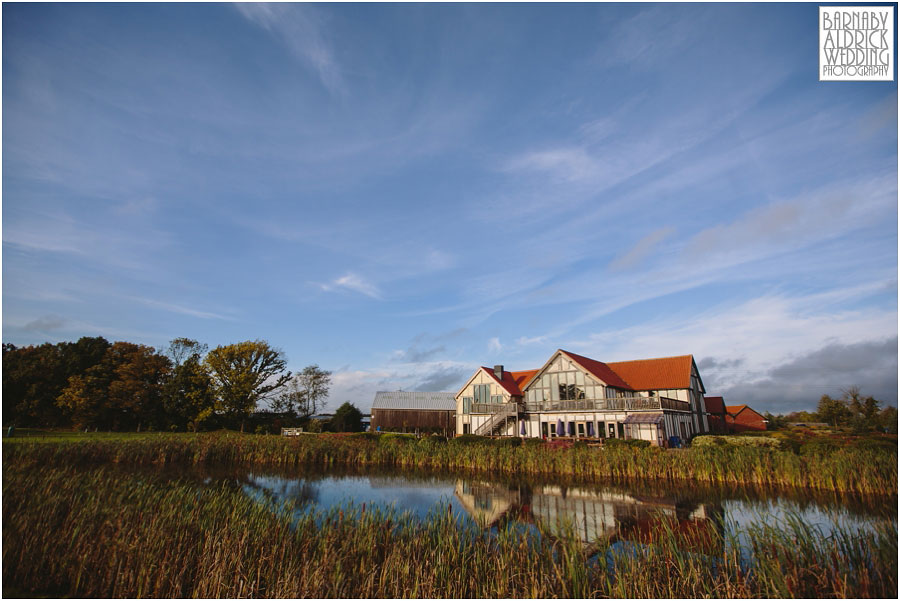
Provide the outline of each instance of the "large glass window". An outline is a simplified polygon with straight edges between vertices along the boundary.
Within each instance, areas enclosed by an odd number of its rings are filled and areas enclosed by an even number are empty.
[[[602,399],[608,396],[617,396],[615,389],[607,389],[587,374],[568,362],[557,361],[549,368],[548,372],[535,379],[526,393],[526,401],[533,403],[538,403],[550,401],[564,401]],[[619,396],[623,396],[623,391],[619,391]]]
[[[483,384],[481,385],[474,385],[474,395],[475,403],[490,403],[490,384]]]

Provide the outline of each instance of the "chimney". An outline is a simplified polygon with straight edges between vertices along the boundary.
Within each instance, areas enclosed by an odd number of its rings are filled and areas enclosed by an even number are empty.
[[[493,369],[494,373],[494,374],[498,380],[502,380],[503,369],[503,365],[495,365]]]

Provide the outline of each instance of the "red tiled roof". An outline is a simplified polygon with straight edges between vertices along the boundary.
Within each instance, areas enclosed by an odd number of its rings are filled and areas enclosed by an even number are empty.
[[[607,364],[579,355],[559,349],[586,370],[609,386],[629,390],[633,388],[615,371],[611,368],[611,364]]]
[[[724,401],[723,397],[719,396],[705,396],[704,403],[706,408],[706,412],[713,413],[721,414],[726,412]]]
[[[536,370],[530,370],[518,371],[510,372],[512,376],[520,390],[524,390],[524,389],[530,381],[539,370],[535,369]]]
[[[757,415],[762,418],[764,416],[747,405],[743,403],[742,405],[730,406],[726,406],[727,413],[733,416],[736,416],[740,413],[745,410],[749,410]]]
[[[633,390],[675,389],[691,388],[692,355],[607,363],[608,367],[621,377]]]
[[[495,374],[493,368],[484,366],[480,368],[484,370],[496,381],[511,395],[518,396],[522,396],[522,393],[518,383],[513,373],[504,370],[502,373],[502,379],[498,379]],[[515,372],[521,374],[527,372]]]

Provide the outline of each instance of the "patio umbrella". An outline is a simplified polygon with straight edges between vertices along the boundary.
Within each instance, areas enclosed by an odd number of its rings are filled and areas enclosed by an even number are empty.
[[[563,421],[560,419],[558,419],[556,431],[556,435],[559,436],[564,436],[565,434]]]
[[[520,435],[525,437],[526,433],[526,427],[525,422],[524,420],[520,422]]]
[[[568,422],[568,432],[569,436],[574,436],[575,434],[575,427],[574,422],[569,421],[571,422]]]
[[[594,426],[593,422],[588,422],[587,425],[587,436],[593,438],[594,436]]]

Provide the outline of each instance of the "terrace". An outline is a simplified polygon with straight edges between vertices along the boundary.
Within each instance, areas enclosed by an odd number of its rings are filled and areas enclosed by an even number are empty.
[[[554,400],[520,403],[526,413],[551,412],[591,411],[648,411],[671,410],[689,412],[691,407],[688,402],[678,400],[665,397],[637,397],[614,397],[590,399],[562,400]],[[473,403],[471,407],[471,414],[494,414],[507,410],[508,404],[484,403]]]

